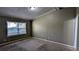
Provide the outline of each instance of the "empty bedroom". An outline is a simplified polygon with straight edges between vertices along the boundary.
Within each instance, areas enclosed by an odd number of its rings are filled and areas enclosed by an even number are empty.
[[[79,47],[78,30],[78,22],[79,8],[71,7],[0,7],[0,51],[74,51],[79,50],[78,47]]]

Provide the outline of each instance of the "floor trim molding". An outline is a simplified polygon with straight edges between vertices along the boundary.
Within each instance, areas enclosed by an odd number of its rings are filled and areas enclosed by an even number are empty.
[[[43,38],[33,37],[34,38],[45,41],[52,43],[54,43],[62,45],[67,47],[75,49],[73,50],[76,51],[76,48],[72,46],[66,44],[53,41],[44,39]]]
[[[9,45],[10,44],[15,43],[26,39],[30,39],[28,38],[20,38],[22,39],[18,39],[16,40],[10,41],[3,43],[0,44],[0,47]]]

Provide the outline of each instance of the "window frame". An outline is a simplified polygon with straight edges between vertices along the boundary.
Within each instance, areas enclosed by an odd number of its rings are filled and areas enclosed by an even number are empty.
[[[6,31],[7,37],[16,37],[17,36],[28,35],[27,24],[27,22],[25,21],[6,21]],[[22,23],[26,23],[26,33],[24,34],[19,34],[8,36],[8,30],[7,26],[8,26],[7,22],[11,22]],[[18,29],[19,29],[19,28],[18,27]]]

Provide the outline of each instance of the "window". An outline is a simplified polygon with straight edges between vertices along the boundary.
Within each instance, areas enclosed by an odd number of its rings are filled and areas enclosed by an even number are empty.
[[[8,20],[7,25],[7,35],[10,36],[17,35],[26,34],[26,23],[22,22],[9,22]]]

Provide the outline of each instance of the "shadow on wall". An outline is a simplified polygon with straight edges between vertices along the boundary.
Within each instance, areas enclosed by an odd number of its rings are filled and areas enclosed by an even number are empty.
[[[67,44],[73,46],[74,46],[74,42],[75,28],[74,30],[75,26],[75,22],[76,18],[75,20],[76,14],[76,9],[74,8],[68,8],[64,9],[54,12],[49,13],[40,17],[33,21],[33,36],[36,37],[43,38],[53,41],[62,43]]]

